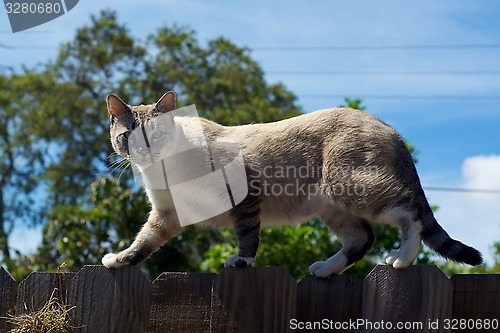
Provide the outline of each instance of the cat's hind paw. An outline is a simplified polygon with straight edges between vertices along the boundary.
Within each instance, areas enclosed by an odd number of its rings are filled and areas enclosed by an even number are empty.
[[[233,255],[228,258],[224,264],[224,267],[235,267],[239,268],[246,267],[252,267],[255,261],[255,258],[251,257],[244,257],[237,255]]]
[[[321,276],[323,272],[322,271],[324,270],[320,269],[325,265],[325,261],[318,261],[309,266],[309,271],[314,275],[320,277],[327,277],[325,276]],[[318,275],[316,274],[318,271]]]
[[[117,261],[117,254],[112,253],[108,253],[103,257],[101,261],[104,266],[108,268],[118,268],[127,265],[126,263],[121,263]]]
[[[386,258],[385,260],[387,264],[392,266],[397,269],[401,269],[405,268],[409,266],[413,263],[414,260],[411,260],[405,259],[400,250],[392,250]]]
[[[386,264],[391,265],[391,267],[398,258],[399,256],[399,250],[392,250],[389,254],[385,259]]]
[[[318,261],[314,263],[309,267],[310,274],[311,273],[317,277],[322,278],[326,278],[333,274],[337,273],[338,269],[326,261]]]
[[[309,268],[310,272],[317,277],[322,278],[326,278],[334,274],[339,274],[346,269],[347,265],[347,258],[342,253],[339,253],[325,261],[318,261],[312,264]]]

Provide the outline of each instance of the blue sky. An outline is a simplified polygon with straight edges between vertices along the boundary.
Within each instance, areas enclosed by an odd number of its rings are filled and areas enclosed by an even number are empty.
[[[339,1],[331,0],[297,1],[210,1],[194,0],[172,1],[153,0],[131,1],[105,0],[82,0],[73,10],[57,19],[25,32],[12,34],[5,11],[0,10],[0,43],[14,49],[0,48],[0,65],[19,69],[23,63],[29,66],[54,58],[59,44],[70,39],[77,28],[89,22],[89,16],[107,8],[117,10],[119,21],[126,22],[133,36],[144,38],[162,24],[179,24],[194,28],[201,43],[222,35],[238,45],[252,48],[252,57],[263,67],[269,82],[282,82],[299,97],[299,103],[306,112],[341,104],[344,96],[363,99],[368,111],[389,123],[419,150],[417,167],[424,187],[450,187],[500,190],[500,46],[500,2],[488,0],[469,1],[461,0],[422,1],[370,0]],[[451,235],[480,249],[489,261],[492,257],[489,246],[500,239],[500,194],[487,194],[429,191],[427,195],[431,202],[440,206],[436,217]],[[27,234],[36,243],[40,231],[17,228],[14,245],[25,250]],[[435,48],[411,48],[381,49],[369,48],[376,46],[409,46],[431,45]],[[447,45],[498,45],[493,47],[442,48]],[[323,50],[310,47],[356,47],[352,49]],[[299,50],[275,50],[267,47],[306,48]],[[339,71],[359,71],[357,75],[341,75]],[[395,98],[398,96],[417,96],[417,98]],[[307,72],[298,76],[289,72]],[[456,72],[452,76],[441,72]]]

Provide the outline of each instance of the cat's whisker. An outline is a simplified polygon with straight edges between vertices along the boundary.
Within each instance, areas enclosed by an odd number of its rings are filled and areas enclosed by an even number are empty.
[[[106,169],[98,173],[98,175],[103,175],[101,174],[108,173],[104,176],[107,178],[111,176],[116,170],[121,169],[127,169],[130,163],[129,160],[125,159],[121,159],[121,160],[114,161],[109,165],[106,168]],[[121,176],[122,172],[120,172]]]
[[[117,163],[115,162],[120,162],[124,159],[117,152],[113,152],[107,156],[106,157],[104,160],[104,162],[107,162],[111,160],[110,164]]]
[[[119,174],[117,179],[119,180],[124,172],[129,168],[131,164],[129,163],[124,166]]]
[[[109,167],[113,167],[117,165],[121,165],[119,164],[123,163],[124,159],[120,159],[122,160],[117,160],[112,162],[107,166]]]
[[[109,168],[114,166],[117,165],[123,161],[121,160],[115,160],[117,161],[113,161],[106,166],[106,168]]]
[[[106,176],[107,178],[122,161],[114,161],[108,165],[102,170],[97,173],[96,176],[100,176],[105,174],[108,173]]]
[[[118,153],[114,152],[112,153],[110,153],[105,159],[105,161],[107,161],[117,157],[121,157]],[[117,159],[113,160],[116,161],[116,160]]]
[[[109,154],[106,158],[107,159],[112,158],[110,157],[118,156],[118,153],[117,152],[113,152]]]

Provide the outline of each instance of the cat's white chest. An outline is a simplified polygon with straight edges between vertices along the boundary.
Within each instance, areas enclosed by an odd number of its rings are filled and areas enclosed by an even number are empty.
[[[150,189],[146,188],[146,192],[148,196],[150,202],[153,208],[157,210],[166,211],[174,209],[174,205],[170,191],[167,189],[160,190]]]

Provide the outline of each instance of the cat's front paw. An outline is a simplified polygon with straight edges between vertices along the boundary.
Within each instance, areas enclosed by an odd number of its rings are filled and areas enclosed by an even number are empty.
[[[255,258],[251,257],[244,257],[237,255],[233,255],[228,258],[224,264],[224,267],[239,267],[237,268],[246,267],[252,267],[255,261]]]
[[[108,268],[118,268],[127,265],[126,263],[122,263],[117,260],[118,255],[113,253],[108,253],[103,257],[101,261],[104,266]]]

